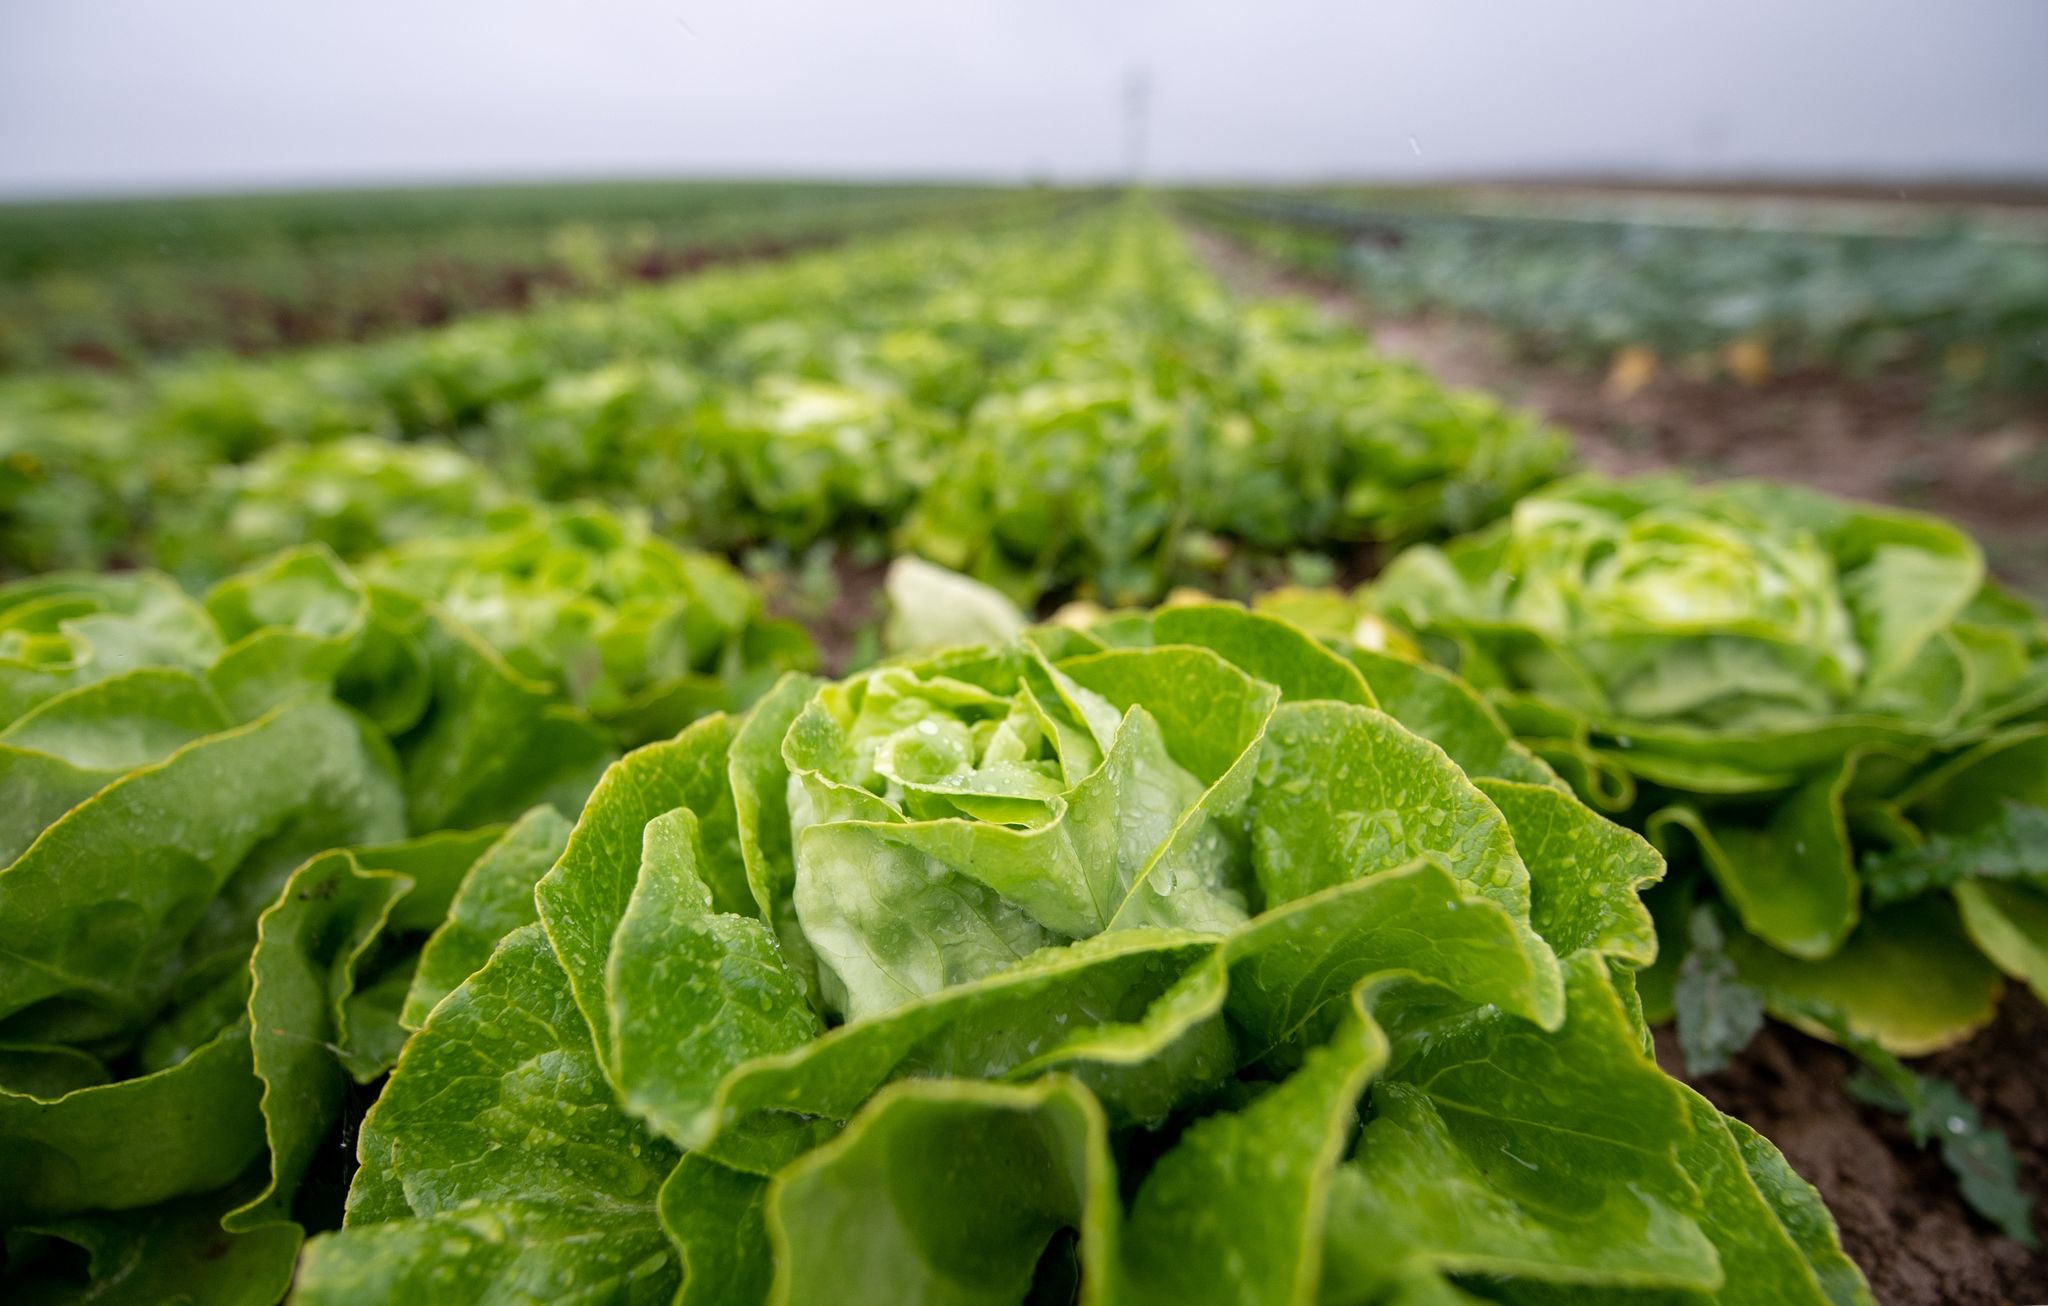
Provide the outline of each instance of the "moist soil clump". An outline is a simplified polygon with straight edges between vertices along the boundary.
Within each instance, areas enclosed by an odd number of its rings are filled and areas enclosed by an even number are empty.
[[[1859,1103],[1843,1089],[1856,1063],[1837,1048],[1771,1022],[1726,1070],[1704,1077],[1685,1076],[1670,1029],[1657,1031],[1657,1057],[1666,1070],[1691,1083],[1722,1111],[1742,1119],[1777,1144],[1797,1171],[1816,1186],[1838,1221],[1845,1248],[1866,1273],[1877,1299],[1888,1306],[1971,1306],[2048,1301],[2048,1248],[2028,1248],[2002,1235],[1968,1208],[1935,1150],[1916,1146],[1898,1116]],[[1980,1111],[1986,1124],[2004,1131],[2015,1152],[2021,1184],[2034,1202],[2037,1235],[2048,1207],[2048,1007],[2015,985],[1991,1025],[1958,1048],[1910,1064],[1918,1071],[1951,1079]]]

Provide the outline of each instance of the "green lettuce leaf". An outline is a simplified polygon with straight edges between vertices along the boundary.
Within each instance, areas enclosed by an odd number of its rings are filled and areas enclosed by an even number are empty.
[[[677,1154],[616,1108],[567,979],[538,926],[525,926],[509,935],[485,966],[433,1010],[365,1123],[359,1144],[362,1166],[351,1192],[347,1230],[313,1239],[300,1266],[295,1298],[304,1302],[404,1300],[423,1292],[445,1301],[486,1301],[508,1293],[588,1300],[665,1301],[674,1293],[680,1270],[656,1210],[661,1187],[676,1163]]]
[[[1363,666],[1273,618],[1213,607],[1122,623],[1117,646],[1082,632],[1029,631],[1015,645],[922,653],[829,685],[789,678],[749,718],[713,718],[613,765],[535,892],[538,916],[430,1008],[363,1129],[347,1227],[312,1241],[299,1281],[303,1300],[487,1299],[533,1292],[691,1300],[1427,1300],[1477,1273],[1508,1296],[1635,1289],[1726,1300],[1866,1300],[1817,1202],[1773,1153],[1663,1075],[1649,1055],[1632,973],[1655,957],[1653,922],[1637,896],[1662,870],[1649,844],[1602,819],[1537,769],[1478,778],[1379,708]],[[1481,705],[1425,675],[1398,696],[1436,706],[1474,756],[1515,757]],[[539,856],[495,869],[503,843],[471,872],[463,892],[516,895]],[[481,927],[448,925],[446,936],[474,955]]]

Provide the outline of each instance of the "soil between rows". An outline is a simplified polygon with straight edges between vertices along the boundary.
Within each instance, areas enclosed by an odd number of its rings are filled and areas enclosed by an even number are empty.
[[[1667,1070],[1691,1083],[1721,1110],[1742,1119],[1774,1142],[1800,1174],[1816,1186],[1837,1219],[1845,1247],[1865,1272],[1879,1301],[1889,1306],[1981,1306],[2048,1301],[2048,1246],[2031,1249],[2000,1235],[1962,1203],[1954,1181],[1934,1151],[1916,1147],[1897,1116],[1857,1103],[1843,1088],[1855,1065],[1847,1053],[1772,1022],[1724,1072],[1697,1078],[1684,1075],[1669,1027],[1657,1030],[1657,1057]],[[1959,1047],[1912,1063],[1916,1070],[1952,1079],[1990,1125],[2004,1131],[2015,1152],[2022,1185],[2035,1202],[2037,1231],[2048,1204],[2048,1008],[2019,986],[2011,988],[1993,1024]]]

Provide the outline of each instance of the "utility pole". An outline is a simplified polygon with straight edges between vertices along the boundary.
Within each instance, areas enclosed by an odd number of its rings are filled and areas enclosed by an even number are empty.
[[[1125,141],[1125,184],[1134,187],[1140,182],[1145,163],[1150,87],[1148,74],[1142,66],[1134,65],[1127,70],[1123,90]]]

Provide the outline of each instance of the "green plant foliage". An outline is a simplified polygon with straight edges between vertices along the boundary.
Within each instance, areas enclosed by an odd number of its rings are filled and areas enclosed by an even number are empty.
[[[622,746],[682,715],[742,705],[784,667],[809,664],[803,638],[760,621],[757,600],[722,562],[672,549],[607,514],[532,511],[458,543],[424,540],[350,570],[319,544],[283,552],[193,598],[159,573],[47,575],[0,588],[0,936],[0,1224],[7,1246],[0,1291],[8,1300],[275,1301],[285,1289],[302,1235],[299,1198],[355,1090],[388,1072],[412,1028],[482,963],[503,933],[533,920],[532,889],[567,843],[568,820]]]
[[[760,255],[907,224],[1046,209],[1074,197],[967,186],[798,182],[616,182],[475,186],[372,191],[10,203],[0,210],[0,372],[74,365],[109,366],[210,349],[247,353],[387,335],[448,319],[690,272],[708,261]]]
[[[612,729],[627,747],[672,734],[702,715],[751,703],[785,670],[809,670],[815,659],[808,637],[793,623],[765,616],[760,597],[731,567],[710,555],[679,549],[652,535],[642,519],[590,506],[547,510],[519,504],[490,515],[479,533],[419,538],[365,559],[360,569],[378,583],[432,599],[438,608],[474,634],[518,673],[540,683]]]
[[[1378,654],[1341,654],[1278,618],[1212,605],[1122,615],[1093,632],[1040,626],[1007,643],[922,651],[835,683],[790,677],[745,717],[714,717],[626,755],[605,775],[533,896],[538,918],[457,908],[463,957],[477,957],[486,919],[507,930],[485,963],[433,1006],[364,1124],[345,1228],[310,1242],[295,1300],[865,1302],[1461,1300],[1466,1286],[1509,1295],[1833,1302],[1869,1300],[1817,1200],[1767,1145],[1657,1070],[1635,1004],[1634,975],[1656,952],[1640,890],[1663,872],[1652,847],[1583,806],[1460,682]],[[462,892],[509,905],[476,871]],[[1403,723],[1455,722],[1436,742]]]
[[[994,585],[1027,605],[1050,593],[1089,593],[1117,603],[1155,600],[1178,582],[1242,592],[1304,550],[1433,537],[1483,524],[1566,464],[1564,436],[1483,396],[1447,391],[1415,367],[1370,356],[1360,336],[1298,309],[1241,309],[1228,300],[1156,209],[1137,201],[1047,221],[1041,204],[1016,210],[1031,221],[883,241],[507,317],[471,318],[425,334],[248,362],[192,361],[123,378],[23,379],[0,386],[0,565],[25,571],[146,560],[202,584],[285,544],[323,542],[351,562],[376,549],[475,532],[508,492],[556,504],[592,499],[644,509],[658,533],[699,547],[793,557],[824,542],[911,552]],[[455,447],[490,465],[463,473]]]
[[[2038,1245],[2032,1231],[2031,1205],[2018,1183],[2017,1164],[2007,1140],[1998,1131],[1985,1128],[1975,1108],[1951,1082],[1914,1072],[1882,1050],[1860,1049],[1867,1067],[1847,1084],[1853,1096],[1904,1115],[1915,1142],[1922,1146],[1937,1143],[1944,1160],[1957,1177],[1966,1199],[2011,1238],[2029,1247]]]
[[[350,561],[410,539],[467,534],[483,528],[491,511],[505,504],[510,496],[486,471],[452,448],[398,444],[372,437],[354,437],[321,444],[281,446],[243,464],[227,464],[216,470],[207,489],[189,508],[190,520],[170,520],[159,530],[158,561],[172,573],[205,580],[287,547],[318,542]]]
[[[1694,488],[1672,479],[1614,483],[1585,480],[1525,499],[1509,522],[1443,549],[1417,548],[1395,560],[1369,600],[1486,692],[1518,734],[1588,795],[1705,872],[1741,928],[1730,955],[1784,1015],[1824,992],[1854,1029],[1897,1053],[1925,1052],[1958,1038],[1990,1016],[1998,969],[2043,991],[2042,877],[2026,853],[2044,816],[2042,712],[2048,701],[2048,636],[2038,615],[1984,580],[1977,546],[1941,521],[1758,482]],[[1846,979],[1904,965],[1909,970],[1877,986]],[[1973,944],[1991,964],[1952,959]],[[1955,898],[1953,910],[1929,905],[1928,894]]]
[[[2040,855],[2048,776],[2048,634],[2039,615],[1986,580],[1977,546],[1942,521],[1760,482],[1694,488],[1674,479],[1575,482],[1524,499],[1509,521],[1440,549],[1420,546],[1395,559],[1365,601],[1484,691],[1519,737],[1593,801],[1649,835],[1674,859],[1664,957],[1644,986],[1652,1019],[1675,1013],[1687,1059],[1700,1070],[1722,1063],[1756,1029],[1755,1003],[1815,1033],[1910,1056],[1949,1045],[1989,1021],[2006,976],[2048,995],[2048,882]],[[1341,605],[1323,618],[1340,625],[1356,611]]]
[[[1456,198],[1400,206],[1339,194],[1314,200],[1266,194],[1207,199],[1195,211],[1288,261],[1352,282],[1379,310],[1396,314],[1445,309],[1486,321],[1531,355],[1600,368],[1625,349],[1756,379],[1759,372],[1839,371],[1858,376],[1914,371],[1953,391],[2030,393],[2048,381],[2048,245],[1950,219],[1909,230],[1794,230],[1682,215],[1661,220],[1639,203],[1633,215],[1571,202],[1522,201],[1523,210],[1472,212]],[[1753,361],[1729,364],[1729,346],[1746,350]]]

